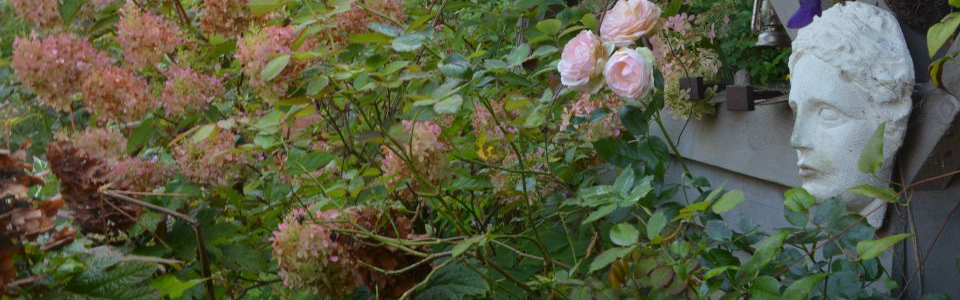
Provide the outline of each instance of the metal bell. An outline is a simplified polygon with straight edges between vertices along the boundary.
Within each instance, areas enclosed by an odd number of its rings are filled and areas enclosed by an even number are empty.
[[[783,26],[769,2],[769,0],[754,0],[752,20],[751,27],[754,32],[758,32],[758,40],[755,46],[760,47],[783,47],[791,45],[791,41]]]

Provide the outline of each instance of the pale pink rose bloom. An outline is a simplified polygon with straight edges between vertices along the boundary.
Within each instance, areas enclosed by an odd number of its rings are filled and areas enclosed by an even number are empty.
[[[586,86],[593,77],[600,74],[602,63],[597,64],[603,52],[603,49],[599,38],[589,30],[583,30],[566,44],[561,55],[561,59],[557,66],[559,72],[561,77],[561,83],[569,87],[577,87]]]
[[[645,48],[638,50],[624,48],[619,50],[613,54],[607,63],[604,72],[606,79],[607,86],[617,95],[627,99],[638,99],[646,95],[652,88],[653,83],[652,54],[648,55],[644,55],[637,51],[650,51]]]
[[[611,10],[607,11],[600,28],[600,34],[604,42],[613,43],[620,47],[625,47],[633,44],[636,40],[653,34],[657,29],[661,11],[655,4],[647,0],[620,0]]]

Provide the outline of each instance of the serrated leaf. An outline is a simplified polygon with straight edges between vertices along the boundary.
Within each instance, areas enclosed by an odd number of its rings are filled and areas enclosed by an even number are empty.
[[[877,257],[881,255],[889,248],[903,240],[912,236],[912,234],[904,233],[873,240],[857,242],[856,249],[860,260],[869,260]]]
[[[928,29],[927,36],[927,44],[929,55],[932,59],[936,54],[951,37],[954,36],[960,23],[960,12],[954,12],[943,18],[939,23],[935,24]]]
[[[270,81],[277,77],[287,66],[290,62],[291,56],[286,54],[277,57],[268,62],[260,74],[262,80],[266,81]]]
[[[812,207],[816,204],[816,198],[812,196],[809,192],[802,188],[791,188],[784,193],[784,202],[785,206],[791,211],[796,212],[806,211]]]
[[[714,213],[721,214],[729,211],[736,207],[739,203],[743,202],[745,197],[743,192],[739,190],[734,190],[726,193],[722,196],[713,204],[711,208]]]
[[[611,228],[609,235],[612,242],[617,245],[622,246],[630,246],[637,243],[640,234],[638,230],[632,224],[626,223],[621,223]]]
[[[631,252],[634,249],[631,247],[629,248],[612,248],[607,250],[601,254],[596,257],[591,263],[588,272],[592,273],[598,270],[602,269],[610,264]]]
[[[868,174],[875,174],[880,170],[884,162],[883,149],[883,144],[885,127],[885,123],[881,123],[876,129],[867,142],[867,143],[862,151],[858,162],[858,166],[861,172]]]
[[[869,185],[861,185],[848,190],[853,193],[871,198],[876,198],[888,203],[892,203],[896,202],[899,197],[896,191],[891,188],[882,188]]]
[[[808,296],[815,286],[829,274],[816,274],[814,275],[810,275],[794,282],[784,291],[782,300],[804,300],[808,299]]]
[[[439,270],[435,274],[421,291],[417,294],[416,299],[457,300],[482,296],[490,290],[486,280],[477,273],[466,267],[459,265],[451,265]]]
[[[660,235],[661,231],[665,228],[668,220],[663,212],[655,212],[647,222],[646,227],[646,232],[648,239],[653,240]]]
[[[562,24],[560,20],[556,19],[549,19],[538,22],[535,27],[540,31],[547,35],[552,36],[558,34],[562,29]]]

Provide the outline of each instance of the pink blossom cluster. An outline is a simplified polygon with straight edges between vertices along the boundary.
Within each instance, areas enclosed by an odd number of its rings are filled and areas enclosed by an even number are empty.
[[[109,160],[114,160],[122,158],[126,155],[127,140],[119,131],[103,128],[88,127],[74,138],[74,145],[80,149],[94,157]]]
[[[204,5],[203,13],[201,18],[200,27],[203,31],[228,37],[234,37],[238,35],[246,29],[251,18],[251,13],[247,5],[248,0],[204,0]]]
[[[166,71],[167,80],[161,98],[161,102],[163,107],[168,115],[178,115],[183,113],[199,111],[205,110],[212,100],[225,92],[225,89],[218,78],[198,73],[191,68],[172,67]]]
[[[474,113],[471,122],[476,136],[486,135],[487,140],[502,140],[508,134],[513,134],[517,132],[517,128],[509,122],[518,117],[519,113],[515,111],[508,112],[504,107],[504,103],[501,101],[491,103],[494,114],[492,114],[486,106],[479,102],[474,105]],[[498,126],[497,119],[500,119],[500,126]]]
[[[250,158],[242,153],[232,153],[237,138],[235,134],[227,130],[221,130],[216,134],[197,142],[189,138],[182,140],[172,151],[181,173],[194,182],[207,185],[220,186],[227,184],[239,176],[241,176],[241,172],[235,168],[249,162]]]
[[[137,76],[127,69],[114,66],[109,66],[94,69],[88,74],[82,85],[81,90],[84,96],[84,102],[87,107],[107,121],[127,123],[138,120],[155,108],[156,104],[151,98],[149,83],[144,79]]]
[[[70,111],[74,95],[78,93],[83,79],[87,77],[90,70],[95,67],[109,65],[110,59],[104,54],[98,51],[84,39],[78,38],[70,34],[55,34],[42,39],[29,39],[17,38],[14,43],[12,66],[19,81],[36,94],[40,101],[47,105],[62,111]]]
[[[38,27],[45,28],[53,27],[62,23],[60,12],[60,0],[10,0],[9,2],[13,7],[19,17],[29,21]]]
[[[609,97],[597,96],[586,93],[582,93],[578,99],[569,107],[564,107],[561,119],[560,129],[571,129],[577,132],[581,133],[581,139],[590,142],[613,136],[615,137],[620,135],[622,128],[617,110],[623,102],[615,97]],[[609,110],[600,120],[591,120],[595,112],[601,108],[605,108]],[[574,118],[581,119],[581,122],[575,122]]]
[[[291,49],[296,36],[295,27],[291,26],[282,27],[278,26],[270,26],[248,32],[238,43],[238,47],[235,56],[242,64],[244,74],[249,77],[251,86],[264,88],[264,92],[273,95],[283,96],[290,82],[297,77],[311,62],[310,60],[293,58],[280,74],[269,83],[261,77],[261,73],[266,65],[273,59],[282,55],[290,55],[297,51],[301,51],[312,48],[316,44],[315,39],[309,38],[297,49]]]
[[[409,141],[402,141],[401,153],[396,153],[394,149],[386,146],[382,147],[383,158],[381,167],[384,174],[390,179],[390,183],[395,183],[407,179],[413,178],[414,186],[417,181],[415,176],[419,176],[429,181],[433,181],[439,178],[440,172],[444,164],[444,151],[448,148],[441,140],[441,127],[436,123],[429,121],[412,121],[406,120],[402,122],[406,131],[410,133],[411,137]],[[410,160],[410,165],[405,161],[404,156]]]
[[[115,181],[115,186],[127,190],[145,192],[149,192],[165,184],[171,172],[170,166],[159,161],[157,157],[146,159],[132,157],[117,161],[111,165],[111,176]]]
[[[134,69],[141,69],[152,65],[162,59],[163,55],[174,51],[184,40],[179,29],[173,24],[162,17],[143,11],[130,1],[125,7],[120,10],[121,14],[120,20],[117,26],[117,41],[128,67]]]
[[[332,19],[333,29],[343,31],[339,34],[333,34],[334,41],[345,42],[349,35],[361,32],[368,30],[368,24],[376,22],[390,24],[389,21],[360,7],[353,3],[353,7],[348,11],[335,15]],[[406,17],[403,6],[403,1],[399,0],[373,0],[365,2],[370,10],[380,13],[402,23]]]
[[[339,226],[336,221],[340,219],[340,215],[336,210],[320,211],[311,216],[305,210],[298,208],[288,214],[270,239],[273,247],[273,257],[278,260],[279,269],[278,273],[283,280],[284,285],[291,288],[303,288],[316,293],[337,296],[349,295],[358,284],[355,272],[357,266],[350,254],[347,246],[332,239],[334,233],[332,229]]]

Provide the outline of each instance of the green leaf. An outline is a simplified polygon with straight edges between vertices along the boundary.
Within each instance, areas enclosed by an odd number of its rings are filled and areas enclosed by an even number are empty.
[[[549,55],[557,52],[560,50],[556,47],[551,45],[545,45],[540,47],[539,47],[533,52],[532,56],[533,58],[537,58]]]
[[[460,109],[463,102],[463,98],[459,95],[454,95],[445,99],[434,104],[433,108],[436,113],[441,114],[453,114],[457,113]]]
[[[643,109],[638,107],[626,105],[621,109],[620,118],[621,122],[633,136],[647,136],[649,129],[649,121]]]
[[[936,88],[944,89],[945,87],[943,84],[942,79],[943,67],[946,62],[953,59],[952,55],[948,55],[938,59],[931,63],[928,67],[928,71],[931,82]]]
[[[750,299],[755,300],[777,300],[781,299],[780,290],[780,282],[775,278],[771,276],[762,276],[754,280],[749,290],[750,294]]]
[[[874,174],[878,172],[882,166],[884,161],[883,150],[883,141],[884,137],[885,123],[881,123],[876,129],[868,141],[861,153],[858,163],[859,168],[861,172],[869,174]]]
[[[180,280],[175,275],[166,275],[161,277],[160,277],[153,280],[150,285],[156,288],[160,291],[160,297],[170,297],[170,299],[181,299],[185,291],[203,282],[204,279],[197,278],[185,282]]]
[[[896,202],[899,197],[896,191],[891,188],[882,188],[869,185],[861,185],[848,190],[853,193],[871,198],[876,198],[888,203],[892,203]]]
[[[630,191],[633,187],[636,177],[633,168],[627,166],[621,173],[617,178],[614,183],[614,189],[620,193],[621,197],[626,197]]]
[[[672,0],[665,10],[661,16],[661,17],[665,18],[673,16],[680,12],[681,9],[684,1],[682,0]]]
[[[316,151],[318,152],[312,152],[306,155],[299,159],[298,164],[304,168],[308,172],[312,172],[330,163],[335,157],[332,153]]]
[[[456,258],[468,250],[474,245],[480,241],[481,237],[480,236],[476,236],[467,239],[457,244],[452,248],[451,253],[452,258]]]
[[[291,57],[290,55],[282,55],[275,58],[268,62],[260,74],[262,80],[266,81],[270,81],[277,77],[286,67],[289,64]]]
[[[808,211],[807,210],[812,207],[816,204],[816,199],[809,192],[802,188],[791,188],[784,193],[784,203],[787,208],[794,212]]]
[[[329,85],[330,79],[326,76],[318,76],[311,80],[307,87],[306,91],[308,95],[312,96],[317,94]]]
[[[739,190],[734,190],[726,193],[722,196],[713,204],[711,208],[714,213],[721,214],[729,211],[736,207],[739,203],[743,202],[745,197],[743,192]]]
[[[549,36],[553,36],[559,33],[562,29],[562,24],[560,20],[556,19],[549,19],[538,22],[535,27],[540,31]]]
[[[598,270],[602,269],[610,264],[631,252],[633,249],[631,246],[626,248],[612,248],[607,250],[601,254],[596,257],[591,263],[588,272],[592,273]]]
[[[815,275],[810,275],[794,282],[784,291],[782,300],[806,300],[813,289],[819,282],[825,278],[829,274],[813,274]]]
[[[935,24],[928,29],[927,38],[927,44],[929,55],[932,59],[939,50],[952,36],[954,36],[960,23],[960,12],[954,12],[943,18],[940,23]]]
[[[596,17],[591,13],[587,13],[582,17],[580,21],[583,25],[585,27],[590,29],[596,32],[599,28],[599,23]]]
[[[765,266],[776,257],[776,254],[781,250],[788,235],[788,231],[782,230],[764,239],[759,248],[749,260],[741,266],[737,273],[737,278],[748,280],[754,277],[761,268]]]
[[[647,222],[646,229],[647,236],[650,240],[654,240],[661,232],[667,224],[667,219],[663,212],[655,212]]]
[[[61,17],[64,23],[68,25],[71,24],[73,19],[82,6],[85,0],[64,0],[61,4],[59,9]],[[40,9],[39,7],[35,9]]]
[[[147,145],[157,133],[153,118],[143,120],[135,129],[128,140],[126,152],[132,154],[143,146]]]
[[[735,269],[737,267],[733,266],[723,266],[711,269],[705,273],[703,278],[704,280],[708,280],[712,278],[720,275],[731,269]]]
[[[530,50],[531,52],[530,46],[526,44],[523,44],[516,47],[507,55],[506,60],[510,66],[517,66],[521,64],[527,60],[530,55]]]
[[[253,17],[258,17],[266,15],[275,11],[282,7],[284,5],[284,1],[280,0],[250,0],[247,5]]]
[[[376,32],[392,37],[398,37],[403,33],[403,29],[399,28],[395,26],[379,22],[373,22],[366,26],[375,32]]]
[[[618,206],[617,204],[609,204],[598,209],[589,214],[587,218],[581,224],[585,224],[593,222],[608,215],[614,211]]]
[[[640,234],[638,230],[632,224],[626,223],[621,223],[611,228],[610,233],[610,238],[613,243],[620,246],[630,246],[637,243]]]
[[[875,258],[881,255],[889,248],[903,240],[912,236],[912,234],[905,233],[868,241],[862,241],[856,244],[856,249],[860,260],[867,260]]]
[[[218,128],[215,124],[208,124],[201,127],[193,134],[192,139],[193,143],[199,143],[208,138],[214,134]]]
[[[373,32],[364,32],[366,33],[361,33],[350,35],[348,39],[351,43],[358,44],[389,44],[394,40],[390,37],[381,33]]]
[[[485,294],[491,289],[485,279],[471,269],[461,265],[451,265],[438,270],[421,291],[417,293],[416,299],[424,299],[455,300],[476,298]]]
[[[393,40],[392,44],[392,48],[396,51],[401,52],[408,52],[415,51],[421,48],[424,42],[432,35],[428,32],[413,32],[411,33],[407,33]]]

